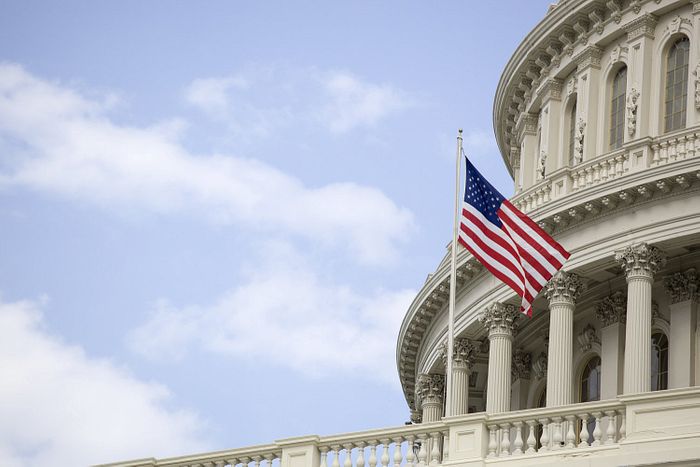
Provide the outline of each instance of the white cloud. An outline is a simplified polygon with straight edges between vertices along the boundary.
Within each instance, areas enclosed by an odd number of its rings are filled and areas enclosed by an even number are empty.
[[[244,89],[248,87],[248,82],[243,77],[237,76],[236,77],[220,78],[206,78],[194,80],[185,90],[185,98],[187,102],[199,108],[216,116],[222,116],[226,115],[231,104],[229,92],[233,89]]]
[[[226,121],[234,131],[254,133],[260,136],[269,134],[276,129],[293,123],[325,128],[334,133],[343,133],[363,127],[373,127],[381,121],[413,105],[412,100],[402,91],[389,84],[378,84],[370,82],[350,73],[341,71],[320,71],[315,68],[294,68],[279,66],[251,67],[230,76],[197,79],[185,88],[185,100],[211,117]]]
[[[171,455],[210,448],[201,438],[202,422],[191,412],[167,408],[170,396],[167,388],[159,384],[141,381],[109,360],[92,358],[81,348],[64,342],[46,331],[39,303],[26,301],[11,303],[0,301],[0,366],[2,373],[0,380],[0,465],[7,467],[25,467],[43,465],[75,466],[157,455]]]
[[[210,306],[175,307],[161,301],[154,309],[148,321],[131,333],[128,339],[128,346],[138,353],[157,360],[177,359],[194,348],[243,360],[260,359],[312,376],[325,376],[351,373],[353,377],[384,381],[396,384],[395,351],[396,336],[403,316],[415,294],[413,290],[388,291],[379,289],[364,296],[345,286],[333,284],[311,269],[302,258],[286,245],[275,243],[266,248],[268,254],[248,275],[245,281]]]
[[[373,126],[380,120],[411,105],[410,101],[399,91],[387,84],[379,85],[362,81],[357,77],[349,73],[335,72],[324,77],[323,84],[329,100],[322,112],[323,119],[332,131],[342,133],[359,126]]]
[[[0,147],[7,156],[0,164],[0,186],[20,186],[62,195],[83,201],[111,207],[118,206],[168,213],[184,211],[220,222],[236,224],[259,232],[292,234],[329,246],[349,249],[351,254],[368,263],[381,263],[392,259],[413,228],[413,216],[407,209],[399,207],[379,190],[353,183],[334,183],[318,187],[307,187],[299,180],[260,161],[225,155],[203,155],[190,153],[176,140],[184,122],[147,127],[125,126],[111,121],[102,103],[84,97],[76,91],[35,77],[17,65],[0,64]]]

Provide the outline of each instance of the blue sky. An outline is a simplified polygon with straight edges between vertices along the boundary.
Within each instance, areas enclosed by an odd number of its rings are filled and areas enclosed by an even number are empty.
[[[326,434],[402,424],[409,416],[395,370],[394,353],[399,324],[416,291],[442,258],[451,233],[452,187],[456,129],[464,127],[466,149],[485,175],[508,196],[513,190],[492,136],[491,103],[501,70],[523,36],[544,16],[548,1],[457,2],[281,2],[44,2],[6,0],[0,3],[0,363],[0,465],[75,465],[243,446],[311,433]]]

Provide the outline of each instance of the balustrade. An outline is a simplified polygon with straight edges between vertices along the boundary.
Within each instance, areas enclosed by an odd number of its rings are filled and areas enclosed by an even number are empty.
[[[634,142],[622,149],[611,152],[574,166],[558,170],[541,182],[517,194],[511,201],[517,208],[524,212],[529,212],[547,203],[555,198],[586,189],[624,176],[631,172],[660,166],[700,156],[700,132],[697,127],[674,135],[657,137],[652,140],[645,139]],[[632,154],[645,156],[640,160],[631,161]],[[553,192],[553,185],[561,185],[559,191]]]

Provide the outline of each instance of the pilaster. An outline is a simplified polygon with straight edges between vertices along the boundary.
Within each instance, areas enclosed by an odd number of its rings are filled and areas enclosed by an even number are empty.
[[[547,407],[572,404],[573,398],[573,317],[576,300],[585,289],[585,286],[577,274],[560,271],[554,275],[545,288],[545,293],[550,305],[550,316],[548,360],[547,395]]]
[[[622,292],[618,291],[597,303],[595,307],[596,318],[602,323],[601,334],[601,400],[612,399],[622,393],[624,360],[626,309],[626,298]]]
[[[522,348],[518,348],[514,351],[511,369],[512,380],[511,399],[511,410],[522,410],[527,408],[527,399],[530,387],[531,373],[531,354],[526,352]]]
[[[578,80],[577,87],[578,91],[577,106],[577,113],[583,124],[584,131],[582,141],[582,145],[583,161],[589,160],[595,157],[597,149],[596,146],[596,138],[599,124],[597,116],[597,112],[599,95],[599,90],[601,86],[600,69],[600,60],[603,52],[600,48],[591,45],[586,48],[573,59],[577,66],[576,76]]]
[[[630,121],[632,113],[628,111],[626,118],[627,131],[625,131],[625,141],[647,136],[653,133],[652,126],[656,124],[656,118],[652,120],[651,103],[653,74],[659,73],[647,65],[653,61],[653,52],[654,34],[657,21],[656,16],[649,14],[645,14],[626,24],[623,28],[627,33],[628,53],[628,69],[626,94],[628,98],[628,105],[632,105],[630,98],[637,94],[634,112],[634,122]]]
[[[625,273],[628,286],[627,303],[626,341],[624,375],[624,394],[648,392],[650,388],[651,328],[652,312],[652,287],[654,276],[659,269],[665,264],[665,254],[658,248],[644,243],[630,246],[616,253],[615,259],[622,267]]]
[[[487,379],[488,392],[486,406],[487,413],[496,413],[510,411],[512,348],[513,335],[516,329],[516,320],[520,314],[514,305],[498,303],[494,303],[486,308],[480,315],[479,320],[488,329],[489,347],[488,380]]]
[[[693,385],[695,381],[695,369],[697,356],[695,352],[695,336],[697,321],[699,279],[695,269],[691,268],[683,272],[678,272],[664,277],[664,284],[669,299],[670,319],[669,353],[669,389],[674,388],[688,387]]]

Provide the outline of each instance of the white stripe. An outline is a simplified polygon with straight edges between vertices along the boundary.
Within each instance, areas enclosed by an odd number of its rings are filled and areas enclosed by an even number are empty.
[[[528,252],[529,252],[532,257],[547,270],[550,274],[554,274],[559,269],[546,258],[535,248],[527,241],[523,238],[513,229],[504,223],[504,226],[510,236],[515,240],[517,245]],[[549,254],[553,253],[551,245],[539,243],[539,245],[545,248]],[[509,219],[514,220],[507,212],[506,215]],[[522,222],[517,225],[521,226]]]
[[[509,251],[486,236],[482,235],[480,229],[472,222],[462,215],[462,223],[466,225],[468,229],[473,231],[492,249],[496,251],[509,260],[520,274],[521,278],[525,277],[521,262],[520,256],[516,257]],[[479,211],[469,204],[465,203],[465,209],[473,215],[491,232],[498,236],[510,246],[515,254],[518,254],[518,250],[510,237],[505,232],[490,221]],[[475,226],[471,229],[469,225]]]
[[[543,239],[539,232],[537,232],[528,225],[520,220],[518,216],[507,203],[501,203],[501,210],[528,235],[539,244],[545,248],[548,253],[558,260],[560,264],[564,264],[566,260],[557,249],[551,246],[547,241]],[[551,264],[548,260],[547,264]],[[556,268],[554,272],[556,272]]]
[[[514,231],[504,224],[506,229],[516,242],[520,248],[529,252],[533,256],[535,260],[539,260],[540,262],[550,274],[554,274],[557,270],[537,252],[523,239]],[[521,256],[521,261],[525,270],[529,272],[538,285],[543,286],[545,285],[548,279],[543,276],[534,266]]]
[[[493,267],[503,274],[509,277],[513,278],[513,272],[509,269],[486,253],[470,238],[466,234],[460,230],[459,233],[459,238],[463,241],[481,257],[488,261],[488,265]],[[520,288],[522,292],[525,288],[522,278],[516,278],[512,281]]]

